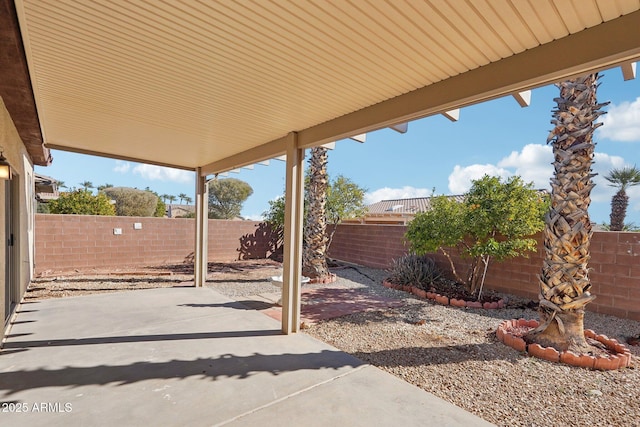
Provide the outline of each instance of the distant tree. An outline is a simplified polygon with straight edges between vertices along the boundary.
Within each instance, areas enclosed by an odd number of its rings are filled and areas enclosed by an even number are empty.
[[[150,191],[140,190],[132,188],[122,187],[111,187],[102,191],[109,198],[115,201],[115,205],[116,215],[121,216],[136,216],[149,217],[154,216],[157,210],[158,201],[158,197]]]
[[[240,216],[243,204],[250,195],[253,194],[253,190],[249,184],[241,180],[233,178],[227,178],[223,179],[215,179],[209,182],[209,195],[208,200],[209,218],[220,219],[232,219]]]
[[[109,183],[105,183],[105,184],[98,186],[97,189],[98,191],[102,191],[106,189],[107,188],[112,188],[113,186],[113,185]]]
[[[80,185],[83,189],[87,190],[95,188],[92,182],[88,181],[83,181],[85,182],[80,183]]]
[[[110,202],[109,198],[103,193],[94,196],[88,189],[76,189],[72,191],[60,194],[59,198],[48,202],[49,209],[52,214],[68,214],[91,215],[115,215],[115,208]]]
[[[187,196],[185,196],[184,199],[186,204],[189,205],[193,202],[193,199],[191,197]]]
[[[156,217],[165,217],[167,208],[165,202],[159,197],[157,197],[157,202],[155,211],[153,216]]]
[[[618,188],[617,192],[612,198],[611,205],[610,224],[609,231],[622,231],[626,228],[624,222],[629,201],[629,197],[626,193],[627,188],[640,184],[640,170],[636,166],[611,170],[604,178],[610,182],[610,186]]]
[[[168,194],[161,194],[163,195],[159,195],[159,196],[163,201],[164,202],[166,203],[169,196]]]
[[[57,180],[57,184],[58,188],[68,188],[65,184],[65,182],[61,180]]]
[[[184,199],[188,197],[185,193],[181,193],[178,195],[179,201],[180,199],[180,204],[183,204]]]
[[[174,202],[175,200],[176,202],[176,196],[171,195],[167,195],[167,200],[168,200],[170,204]]]

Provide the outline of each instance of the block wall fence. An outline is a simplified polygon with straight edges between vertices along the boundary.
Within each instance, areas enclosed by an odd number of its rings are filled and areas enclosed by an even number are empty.
[[[610,232],[594,232],[591,243],[590,278],[592,285],[592,292],[597,298],[586,307],[592,311],[640,321],[640,233]],[[329,255],[333,258],[371,267],[384,269],[389,268],[392,259],[400,257],[408,252],[404,239],[405,226],[395,225],[370,225],[340,224],[335,234]],[[490,264],[485,283],[485,288],[538,300],[538,275],[541,271],[543,258],[542,233],[536,237],[538,241],[538,250],[527,258],[523,257],[514,258],[500,263],[494,262]],[[448,261],[442,254],[431,254],[445,272],[451,270]],[[457,256],[453,258],[459,272],[466,273],[466,262]]]
[[[98,267],[140,266],[183,262],[192,256],[195,239],[195,220],[189,219],[149,218],[37,214],[35,224],[35,266],[37,274],[50,270],[59,271]],[[591,311],[640,321],[640,233],[608,232],[594,232],[591,244],[590,276],[596,300],[587,306]],[[383,269],[389,268],[392,260],[407,253],[408,249],[404,241],[405,226],[340,224],[335,234],[329,254],[333,258],[361,265]],[[269,228],[259,222],[241,221],[209,220],[209,262],[226,262],[241,259],[263,259],[271,255],[275,249],[275,237]],[[537,252],[500,263],[495,262],[490,265],[485,284],[486,288],[537,300],[538,290],[537,277],[541,270],[543,255],[541,234]],[[440,254],[432,254],[445,273],[450,270],[448,261]],[[459,271],[466,272],[465,260],[454,256]],[[116,228],[122,229],[122,234],[113,234]],[[140,230],[133,226],[140,223]]]
[[[140,266],[174,263],[181,263],[193,256],[195,241],[195,219],[107,216],[37,214],[35,222],[35,263],[36,275],[49,270],[58,271],[102,267]],[[208,229],[209,244],[208,249],[208,261],[224,262],[241,259],[267,258],[271,254],[275,237],[269,228],[259,222],[249,221],[217,220],[209,220]],[[115,229],[121,230],[121,234],[114,234]]]

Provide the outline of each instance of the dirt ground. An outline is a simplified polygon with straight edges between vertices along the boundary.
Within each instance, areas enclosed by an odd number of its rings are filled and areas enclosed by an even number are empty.
[[[165,264],[153,266],[124,266],[117,268],[102,268],[80,269],[61,271],[50,270],[43,273],[33,280],[26,293],[25,299],[30,301],[42,299],[86,295],[90,294],[167,287],[178,287],[193,286],[193,264]],[[274,261],[261,259],[227,262],[209,262],[207,281],[216,282],[230,280],[241,282],[262,279],[272,276],[281,274],[282,268],[281,264]]]

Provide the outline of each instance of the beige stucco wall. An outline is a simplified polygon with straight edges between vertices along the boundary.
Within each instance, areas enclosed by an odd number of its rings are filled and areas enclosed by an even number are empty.
[[[14,264],[15,272],[15,300],[20,301],[32,277],[34,258],[34,228],[33,165],[1,97],[0,100],[0,148],[13,169],[14,177],[10,184],[13,190],[13,214],[15,229],[14,235],[16,259]],[[5,290],[10,284],[5,280],[7,268],[5,260],[8,238],[5,227],[8,206],[6,202],[6,192],[5,181],[0,181],[0,238],[2,242],[0,246],[0,311],[3,321],[7,315],[5,311]]]

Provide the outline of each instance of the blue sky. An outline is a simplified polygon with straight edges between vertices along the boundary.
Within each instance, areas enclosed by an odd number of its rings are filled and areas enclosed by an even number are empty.
[[[471,180],[486,174],[503,176],[520,175],[527,182],[533,182],[536,188],[548,188],[553,171],[551,147],[546,145],[546,138],[551,127],[551,113],[558,90],[554,85],[533,90],[530,107],[521,108],[511,96],[461,109],[459,121],[453,122],[440,115],[411,122],[407,133],[401,134],[389,129],[369,133],[364,144],[349,140],[338,141],[334,150],[329,151],[329,176],[344,175],[367,190],[366,203],[388,199],[429,196],[435,187],[436,194],[461,194],[470,188]],[[592,220],[598,223],[609,222],[610,201],[615,191],[603,177],[613,168],[640,165],[640,78],[624,82],[620,68],[604,71],[598,94],[599,102],[610,101],[603,120],[605,124],[595,133],[596,151],[593,172],[600,174],[594,178],[596,185],[591,194],[592,202],[589,212]],[[54,161],[50,167],[36,167],[36,171],[63,181],[69,187],[78,187],[81,182],[90,181],[96,186],[107,183],[144,189],[148,187],[160,194],[186,194],[194,198],[194,173],[185,171],[53,150]],[[242,213],[245,218],[259,219],[268,206],[268,202],[284,192],[285,163],[273,159],[268,166],[259,165],[228,175],[249,182],[255,192],[244,204]],[[627,190],[630,200],[626,221],[640,225],[640,185]]]

